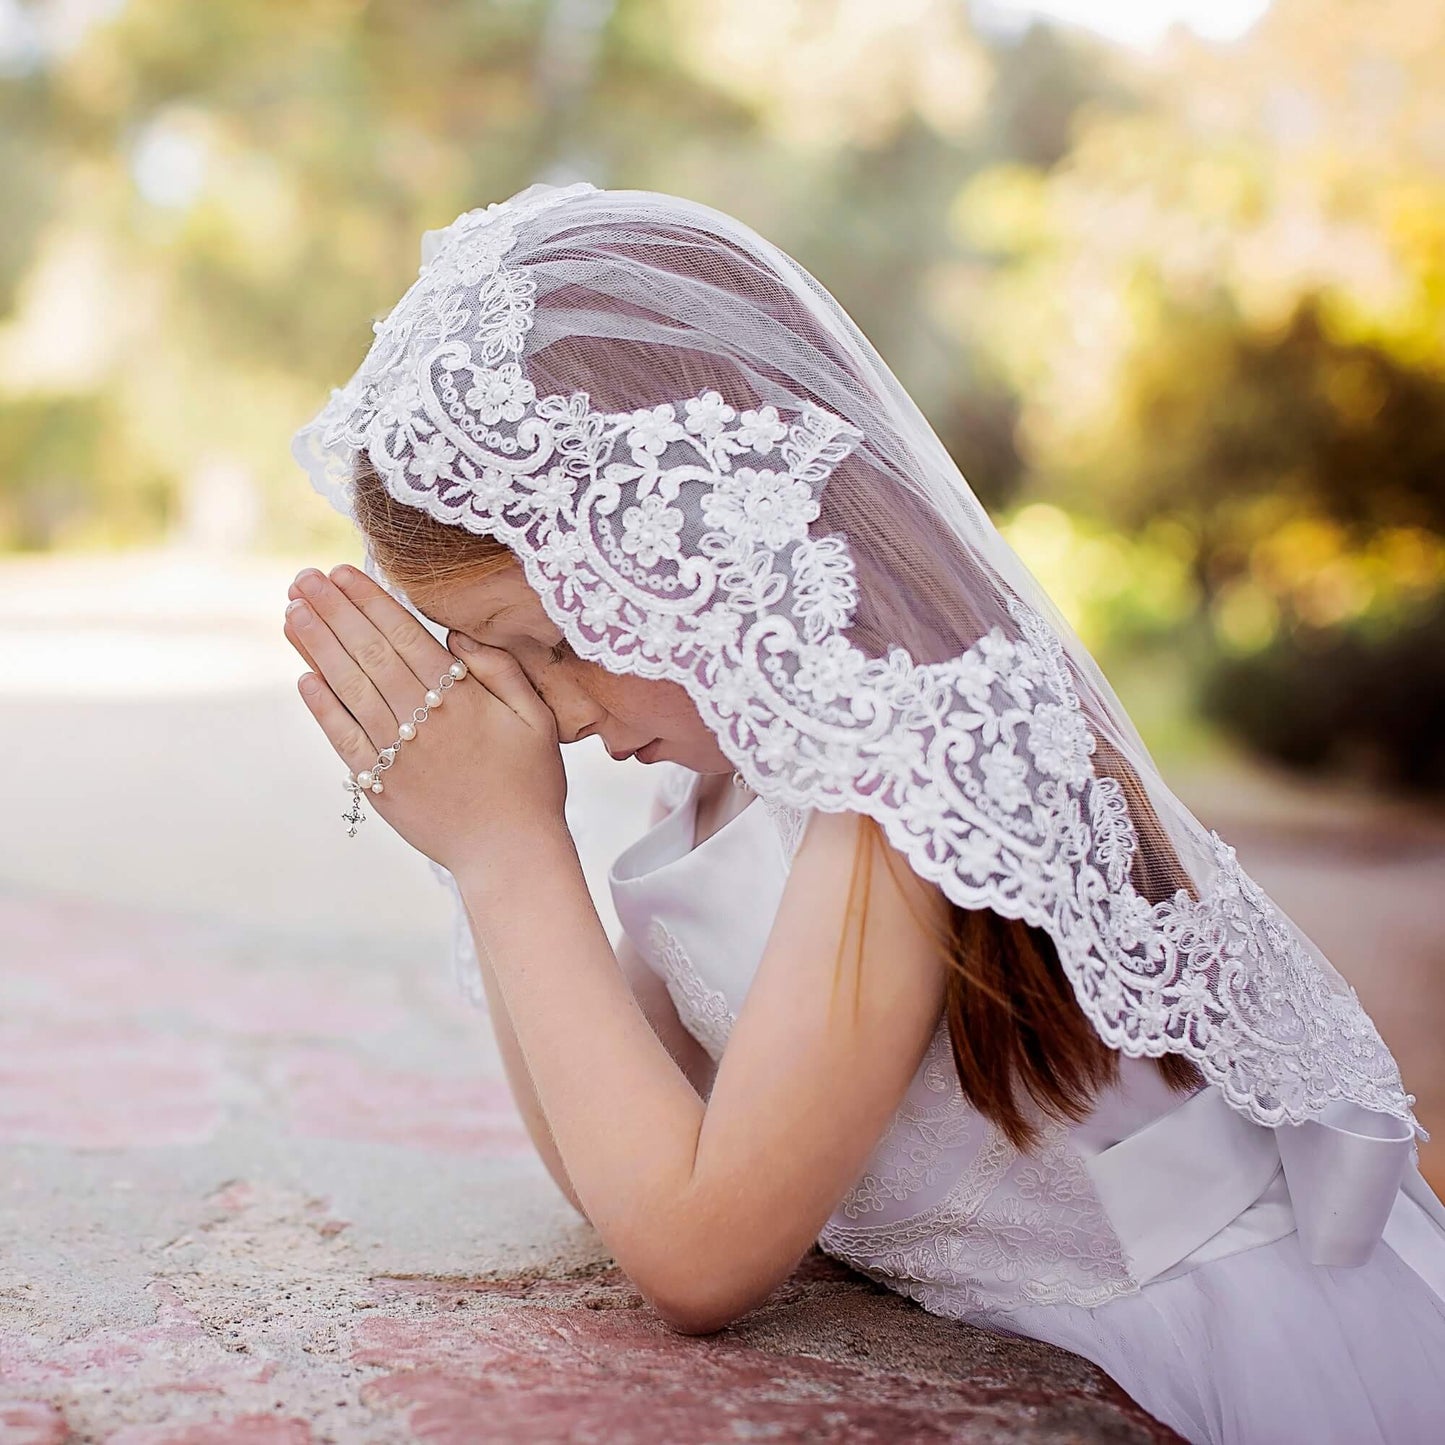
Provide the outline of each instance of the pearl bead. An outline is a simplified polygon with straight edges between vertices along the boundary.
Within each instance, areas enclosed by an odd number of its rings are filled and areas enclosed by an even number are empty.
[[[434,709],[440,706],[443,700],[442,694],[434,690],[428,690],[425,696],[425,705],[430,709]]]
[[[372,786],[373,778],[373,773],[369,770],[365,770],[357,774],[357,782],[360,787],[364,789],[368,789]]]
[[[375,781],[371,784],[370,791],[374,794],[379,794],[383,792],[383,784],[379,781]]]
[[[416,728],[415,724],[409,721],[400,723],[399,732],[400,737],[404,740],[412,740],[416,735]]]
[[[456,679],[460,680],[466,676],[468,671],[466,664],[462,660],[457,660],[452,663],[448,670],[451,676]]]

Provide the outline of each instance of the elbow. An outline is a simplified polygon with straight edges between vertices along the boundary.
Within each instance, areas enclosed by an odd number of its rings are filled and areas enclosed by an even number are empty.
[[[554,1167],[550,1159],[543,1156],[554,1184],[570,1206],[583,1222],[591,1226],[592,1221],[565,1172],[558,1167]]]
[[[647,1227],[607,1241],[618,1264],[647,1303],[670,1330],[689,1337],[721,1331],[761,1306],[792,1273],[804,1251],[794,1251],[793,1242],[773,1238],[754,1221],[719,1216],[711,1209],[647,1211]]]
[[[750,1312],[752,1305],[738,1306],[731,1302],[705,1295],[695,1296],[664,1296],[654,1291],[643,1290],[644,1297],[666,1326],[674,1332],[686,1336],[702,1336],[720,1331]]]
[[[679,1251],[664,1259],[652,1259],[652,1268],[629,1273],[636,1288],[659,1317],[673,1332],[690,1336],[711,1334],[723,1329],[752,1312],[768,1299],[781,1279],[775,1270],[760,1271],[742,1267],[741,1260],[729,1271],[726,1256],[714,1249],[705,1251]]]

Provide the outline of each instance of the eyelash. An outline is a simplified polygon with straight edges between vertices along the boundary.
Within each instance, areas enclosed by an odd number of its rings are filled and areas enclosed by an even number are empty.
[[[573,655],[570,647],[565,639],[549,650],[549,661],[553,663],[559,663]]]

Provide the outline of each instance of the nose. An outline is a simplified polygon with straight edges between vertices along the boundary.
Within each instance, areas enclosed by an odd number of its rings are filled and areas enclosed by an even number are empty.
[[[533,686],[554,715],[559,743],[569,745],[595,733],[608,716],[605,707],[574,680],[565,676],[562,669],[557,667],[545,667],[538,671],[528,670]]]
[[[562,745],[569,745],[594,734],[605,715],[597,706],[584,696],[580,698],[556,698],[555,692],[552,697],[545,698],[556,719],[558,739]]]

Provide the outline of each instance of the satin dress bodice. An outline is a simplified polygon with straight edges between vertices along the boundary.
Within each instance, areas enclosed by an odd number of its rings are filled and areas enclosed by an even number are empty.
[[[1069,1126],[1039,1117],[1041,1145],[1023,1155],[964,1099],[956,1073],[943,1015],[899,1108],[857,1180],[820,1232],[819,1247],[943,1314],[974,1319],[1023,1304],[1065,1301],[1091,1307],[1155,1279],[1287,1233],[1295,1227],[1272,1136],[1229,1109],[1214,1089],[1186,1097],[1170,1089],[1152,1061],[1121,1057],[1118,1084],[1101,1091],[1087,1119]],[[756,797],[694,847],[698,773],[665,763],[676,771],[665,783],[669,809],[655,825],[615,858],[607,879],[624,932],[664,982],[682,1023],[714,1060],[720,1060],[764,951],[808,814]]]
[[[1133,1398],[1192,1445],[1248,1445],[1299,1439],[1318,1445],[1411,1445],[1437,1437],[1445,1412],[1445,1207],[1414,1168],[1396,1193],[1381,1239],[1362,1268],[1330,1268],[1306,1258],[1275,1130],[1255,1125],[1208,1085],[1187,1097],[1169,1090],[1151,1060],[1121,1057],[1118,1083],[1100,1092],[1087,1118],[1071,1126],[1042,1120],[1040,1147],[1022,1155],[962,1096],[942,1015],[907,1092],[855,1181],[816,1237],[821,1249],[935,1314],[1065,1347],[1100,1366]],[[667,813],[613,861],[608,883],[624,931],[665,983],[682,1024],[720,1062],[766,945],[809,814],[756,797],[694,847],[698,775],[673,764],[660,764]],[[1317,1216],[1331,1214],[1331,1193],[1351,1172],[1336,1170],[1308,1206]]]

